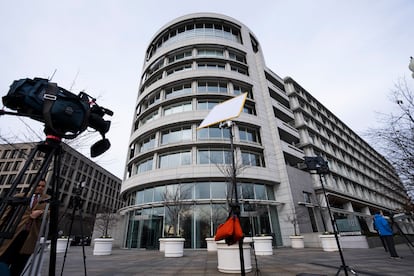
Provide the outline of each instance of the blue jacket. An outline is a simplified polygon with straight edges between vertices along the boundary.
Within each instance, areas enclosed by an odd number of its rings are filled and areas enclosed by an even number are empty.
[[[383,216],[379,214],[375,214],[374,217],[374,225],[375,229],[379,232],[379,235],[384,236],[392,236],[393,234],[393,232],[387,220]]]

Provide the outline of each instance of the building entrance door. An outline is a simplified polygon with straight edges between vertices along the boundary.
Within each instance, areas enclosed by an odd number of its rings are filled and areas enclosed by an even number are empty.
[[[140,221],[140,233],[139,237],[141,237],[140,240],[140,248],[153,249],[158,249],[158,240],[162,235],[162,217],[154,216],[153,216],[149,219],[147,219]]]

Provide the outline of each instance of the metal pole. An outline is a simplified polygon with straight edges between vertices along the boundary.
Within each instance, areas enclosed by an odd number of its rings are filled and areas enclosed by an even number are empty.
[[[233,212],[237,217],[240,222],[240,207],[238,197],[237,188],[236,171],[235,152],[233,140],[234,137],[233,132],[233,125],[232,121],[227,121],[227,124],[229,128],[230,136],[231,153],[232,171],[232,182],[234,193],[235,198],[235,202],[233,206],[231,206]],[[239,240],[239,254],[240,258],[241,274],[243,276],[245,276],[244,253],[243,255],[243,238]]]
[[[334,231],[334,235],[336,240],[337,245],[341,260],[342,264],[342,266],[339,270],[337,274],[337,276],[342,267],[344,270],[345,275],[348,276],[348,271],[342,251],[339,240],[338,233],[335,220],[331,212],[330,206],[326,192],[323,181],[323,174],[319,174],[320,178],[320,183],[321,181],[322,188],[326,202],[327,207],[330,219],[331,219],[332,226]]]

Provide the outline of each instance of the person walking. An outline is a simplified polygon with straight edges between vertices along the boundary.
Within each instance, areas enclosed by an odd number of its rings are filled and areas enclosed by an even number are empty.
[[[378,211],[374,216],[374,225],[380,236],[385,242],[387,246],[391,258],[398,259],[402,258],[400,257],[399,257],[396,251],[393,236],[393,232],[391,226],[383,215],[382,211]]]
[[[7,265],[10,271],[10,275],[20,275],[32,253],[34,252],[40,229],[42,221],[42,216],[46,207],[47,202],[51,197],[45,193],[46,185],[46,180],[41,179],[35,189],[35,191],[21,219],[12,238],[4,240],[4,241],[0,248],[0,262]],[[14,196],[16,197],[22,197],[25,195],[21,193]]]

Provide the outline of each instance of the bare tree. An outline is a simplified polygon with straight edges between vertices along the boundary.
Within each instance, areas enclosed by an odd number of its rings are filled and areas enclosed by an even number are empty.
[[[233,203],[233,200],[235,200],[235,193],[233,185],[235,182],[237,186],[237,179],[234,179],[239,175],[247,168],[247,165],[245,164],[235,156],[235,165],[234,169],[231,161],[232,155],[230,151],[226,153],[226,161],[223,165],[223,163],[218,163],[213,160],[211,160],[212,164],[213,162],[219,170],[224,176],[227,184],[227,203],[229,204]]]
[[[378,128],[370,129],[366,136],[370,139],[380,152],[381,152],[391,161],[409,193],[411,192],[411,198],[414,194],[414,92],[412,87],[410,87],[405,79],[400,79],[395,85],[391,92],[391,101],[395,103],[398,107],[396,113],[384,114],[380,114],[380,121],[383,125]]]
[[[167,236],[172,236],[177,237],[181,235],[180,227],[179,223],[180,219],[184,214],[188,210],[189,206],[185,201],[189,194],[191,190],[190,188],[185,186],[185,183],[180,185],[171,185],[167,186],[162,196],[163,201],[165,205],[166,215],[166,227],[165,232]]]
[[[112,228],[117,225],[118,221],[118,216],[111,209],[107,208],[101,208],[102,212],[101,213],[97,213],[95,223],[96,230],[102,234],[101,237],[106,238],[107,238],[111,237],[110,233],[109,233]]]
[[[294,212],[291,214],[286,216],[286,221],[292,224],[294,228],[294,235],[297,236],[298,236],[298,225],[299,223],[298,218],[295,212]]]

